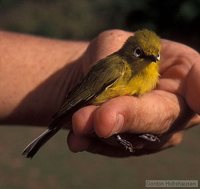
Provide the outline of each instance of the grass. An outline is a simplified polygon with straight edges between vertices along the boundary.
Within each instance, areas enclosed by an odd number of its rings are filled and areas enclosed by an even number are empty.
[[[145,180],[150,179],[200,179],[200,156],[199,139],[200,129],[197,127],[186,132],[185,138],[182,144],[177,147],[156,154],[136,158],[134,157],[122,159],[117,159],[94,155],[85,152],[73,154],[67,149],[66,142],[66,132],[62,131],[47,144],[33,160],[22,158],[21,153],[26,144],[45,129],[41,128],[31,128],[12,126],[13,127],[8,126],[6,127],[1,127],[0,138],[0,188],[13,189],[41,189],[45,188],[52,189],[64,189],[68,188],[72,189],[83,188],[93,188],[98,189],[107,188],[111,189],[116,188],[144,188]]]

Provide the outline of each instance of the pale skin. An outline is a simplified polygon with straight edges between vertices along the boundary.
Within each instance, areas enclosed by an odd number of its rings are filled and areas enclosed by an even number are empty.
[[[162,40],[161,61],[160,72],[161,76],[157,88],[153,91],[140,97],[136,97],[128,96],[118,97],[108,101],[100,106],[89,106],[82,108],[75,113],[72,118],[72,130],[68,136],[68,146],[74,152],[85,151],[105,155],[119,157],[134,155],[141,155],[156,152],[178,144],[181,142],[185,130],[199,123],[200,103],[200,57],[198,52],[191,48],[182,44],[166,40]],[[132,33],[120,30],[112,30],[101,33],[96,39],[90,42],[78,41],[80,42],[55,40],[6,32],[0,32],[0,124],[18,124],[23,125],[46,126],[50,123],[51,117],[60,107],[67,93],[87,72],[90,66],[100,59],[118,50],[130,34]],[[115,147],[90,136],[94,132],[101,138],[106,138],[114,134],[127,132],[137,150],[133,153]],[[163,134],[160,138],[160,143],[154,144],[135,140],[133,133],[146,133]],[[116,115],[120,115],[118,120]]]

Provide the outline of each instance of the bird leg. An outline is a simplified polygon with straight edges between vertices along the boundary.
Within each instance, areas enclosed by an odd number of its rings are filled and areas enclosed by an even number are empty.
[[[132,153],[133,151],[134,153],[134,147],[132,143],[127,140],[123,138],[119,135],[116,135],[116,138],[118,142],[122,145],[123,145],[123,147],[127,150]],[[138,135],[138,137],[149,142],[160,142],[160,139],[156,136],[152,134],[147,133],[147,134]]]

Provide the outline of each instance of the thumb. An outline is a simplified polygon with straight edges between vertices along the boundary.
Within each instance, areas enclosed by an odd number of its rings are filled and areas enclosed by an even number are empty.
[[[182,99],[172,93],[156,90],[151,92],[140,97],[126,96],[118,97],[110,100],[100,106],[96,111],[94,115],[94,129],[96,133],[99,137],[104,137],[106,138],[114,134],[125,132],[134,133],[148,133],[161,134],[167,131],[173,123],[179,116],[184,108],[185,104],[184,104]]]

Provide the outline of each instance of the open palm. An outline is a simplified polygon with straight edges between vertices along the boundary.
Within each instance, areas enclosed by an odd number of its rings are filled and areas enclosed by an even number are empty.
[[[182,139],[184,130],[200,122],[199,117],[193,112],[198,112],[198,107],[195,106],[194,99],[188,91],[193,89],[188,89],[188,80],[190,73],[196,62],[200,62],[199,54],[192,49],[184,45],[172,41],[162,40],[160,78],[157,88],[151,92],[139,97],[125,96],[114,98],[99,106],[88,106],[79,110],[73,115],[72,122],[73,128],[68,137],[68,143],[71,150],[75,152],[87,150],[87,151],[104,155],[120,157],[134,155],[140,155],[152,153],[162,150],[180,143]],[[82,75],[87,72],[91,64],[119,49],[127,38],[131,33],[118,30],[112,30],[100,34],[95,40],[91,42],[87,50],[80,60],[82,63]],[[107,143],[105,141],[93,136],[94,131],[99,138],[108,138],[114,134],[119,133],[123,133],[132,142],[136,149],[134,154]],[[148,143],[134,136],[138,133],[151,133],[160,135],[160,143]]]

